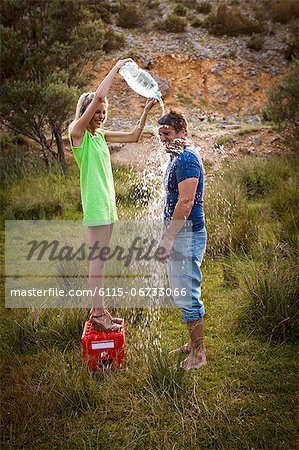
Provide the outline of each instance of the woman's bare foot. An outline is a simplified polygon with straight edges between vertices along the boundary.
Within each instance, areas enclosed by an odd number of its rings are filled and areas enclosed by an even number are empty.
[[[121,318],[114,318],[107,309],[98,309],[92,308],[90,311],[90,321],[92,317],[95,316],[107,315],[114,324],[121,324],[123,323],[123,319]]]
[[[186,370],[195,369],[199,369],[206,364],[207,364],[207,360],[206,358],[205,351],[201,349],[191,349],[191,351],[187,358],[181,362],[180,367],[186,369]]]
[[[189,342],[190,343],[186,343],[182,346],[176,349],[169,352],[170,355],[174,355],[180,353],[186,353],[186,354],[190,353],[191,349],[191,343]]]
[[[102,310],[92,309],[91,312],[89,320],[92,322],[94,328],[99,329],[97,330],[107,332],[116,331],[120,331],[121,327],[120,325],[114,323],[111,319],[111,318],[110,314],[106,314],[106,310],[100,309]]]
[[[113,323],[117,324],[121,324],[123,323],[123,319],[121,318],[113,317],[108,310],[105,309],[105,313],[109,316]]]

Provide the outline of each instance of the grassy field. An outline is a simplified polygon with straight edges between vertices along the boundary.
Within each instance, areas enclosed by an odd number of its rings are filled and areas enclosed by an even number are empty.
[[[168,356],[168,351],[180,345],[188,336],[177,310],[123,310],[116,313],[125,317],[127,338],[127,365],[125,370],[95,374],[88,373],[82,363],[80,339],[84,322],[88,315],[87,310],[13,310],[1,309],[2,409],[2,449],[86,449],[113,450],[249,449],[298,449],[296,420],[297,394],[297,302],[298,278],[293,274],[298,260],[298,157],[264,159],[254,158],[228,165],[206,189],[206,208],[209,237],[209,250],[203,266],[203,296],[206,308],[206,341],[208,364],[199,371],[186,372],[178,368],[178,358]],[[31,177],[31,186],[25,175],[5,180],[5,193],[2,197],[5,218],[81,218],[76,170],[72,167],[67,186],[64,178],[57,174],[45,175],[38,170]],[[144,204],[150,204],[148,193],[139,190],[136,174],[123,168],[115,168],[118,203],[121,217],[130,218],[138,195]],[[125,179],[131,189],[122,189]],[[37,188],[32,192],[32,178]],[[52,196],[45,195],[51,187]]]

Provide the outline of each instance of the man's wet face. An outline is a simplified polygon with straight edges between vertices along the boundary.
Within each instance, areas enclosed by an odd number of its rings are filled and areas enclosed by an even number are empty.
[[[178,134],[176,131],[171,125],[161,125],[159,128],[158,132],[161,143],[163,144],[167,152],[177,151],[180,148],[184,145],[185,145],[185,133],[181,130]]]

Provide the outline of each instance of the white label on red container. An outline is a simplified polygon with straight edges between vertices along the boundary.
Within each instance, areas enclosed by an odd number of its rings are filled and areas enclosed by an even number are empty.
[[[91,349],[94,350],[99,349],[103,349],[114,348],[115,347],[114,342],[114,340],[106,340],[104,341],[95,341],[91,343]]]

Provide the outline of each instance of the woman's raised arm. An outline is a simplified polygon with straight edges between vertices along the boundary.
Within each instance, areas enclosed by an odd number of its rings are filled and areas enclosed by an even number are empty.
[[[96,91],[93,99],[84,112],[79,118],[73,126],[71,132],[71,136],[74,138],[79,139],[83,138],[85,131],[87,126],[91,120],[97,108],[100,99],[104,99],[107,95],[110,88],[114,80],[116,74],[121,67],[128,62],[133,60],[130,58],[127,59],[119,60],[104,79],[98,87]]]
[[[104,131],[105,138],[107,142],[112,143],[127,143],[138,142],[146,122],[147,117],[149,112],[152,108],[158,101],[154,99],[148,99],[146,103],[142,114],[139,120],[137,125],[135,126],[131,132],[111,131]]]

